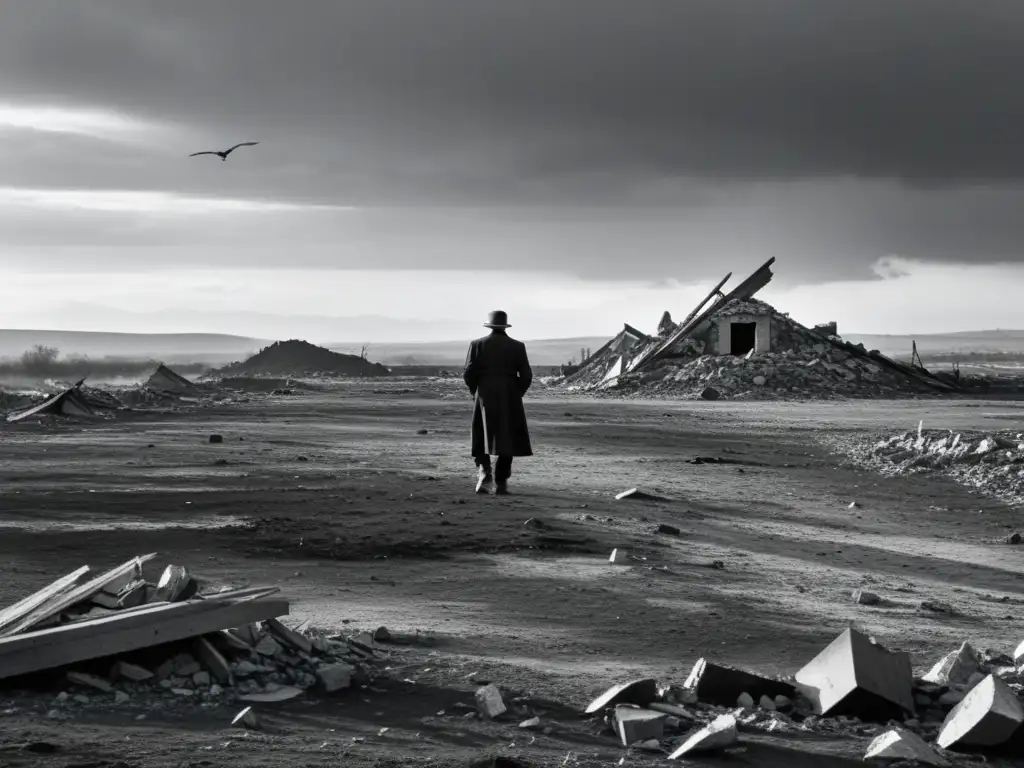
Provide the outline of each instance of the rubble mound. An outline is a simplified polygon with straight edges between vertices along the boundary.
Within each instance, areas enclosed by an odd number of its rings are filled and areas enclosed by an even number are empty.
[[[302,340],[278,341],[244,361],[227,366],[219,372],[224,375],[281,376],[319,376],[374,377],[391,375],[389,369],[378,363],[373,363],[358,356],[338,353]]]
[[[707,388],[712,387],[721,398],[733,400],[767,400],[869,398],[918,396],[933,392],[930,388],[895,371],[885,369],[876,363],[852,356],[844,350],[820,342],[800,349],[766,353],[752,357],[703,355],[689,359],[668,359],[646,370],[621,376],[610,391],[620,395],[655,398],[699,399]]]
[[[831,444],[859,463],[889,476],[931,472],[941,472],[951,476],[962,484],[990,496],[1016,504],[1024,504],[1024,433],[968,434],[942,430],[923,430],[906,432],[873,442],[836,439]]]

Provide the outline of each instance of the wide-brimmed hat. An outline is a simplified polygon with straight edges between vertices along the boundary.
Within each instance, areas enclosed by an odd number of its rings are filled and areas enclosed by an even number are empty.
[[[484,327],[495,329],[504,329],[512,327],[507,323],[507,315],[505,311],[490,311],[488,318],[488,322],[484,323]]]

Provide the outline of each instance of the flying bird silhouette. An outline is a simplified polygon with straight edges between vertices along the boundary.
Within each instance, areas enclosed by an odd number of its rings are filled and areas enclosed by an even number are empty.
[[[243,142],[223,151],[204,151],[190,154],[190,157],[194,157],[200,155],[216,155],[220,157],[222,161],[226,161],[228,155],[236,149],[243,146],[255,146],[260,142]]]

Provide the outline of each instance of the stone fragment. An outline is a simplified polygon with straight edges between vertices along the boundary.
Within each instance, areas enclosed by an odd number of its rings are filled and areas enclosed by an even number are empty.
[[[319,667],[316,672],[316,679],[325,692],[332,692],[351,687],[352,681],[352,677],[355,672],[355,668],[351,665],[346,663],[342,662]]]
[[[73,671],[69,671],[67,674],[68,681],[74,684],[92,688],[107,693],[113,692],[114,688],[108,681],[90,674]]]
[[[965,695],[963,699],[947,716],[936,740],[941,748],[959,746],[995,747],[1011,739],[1024,721],[1024,709],[1011,688],[993,675],[989,675]]]
[[[774,698],[774,703],[777,710],[782,711],[793,708],[793,701],[788,697],[784,695],[776,695]]]
[[[259,667],[253,663],[247,660],[241,660],[235,665],[233,670],[236,675],[240,677],[248,677],[259,672]]]
[[[193,683],[197,688],[208,687],[212,682],[210,673],[204,670],[200,670],[192,675],[192,679]]]
[[[710,386],[703,389],[700,395],[702,399],[712,401],[720,399],[721,395],[719,391],[715,388]]]
[[[951,764],[916,733],[902,728],[894,728],[876,737],[870,744],[864,756],[864,760],[893,761],[910,761],[914,764],[928,765],[945,768]]]
[[[905,713],[914,711],[913,676],[909,654],[891,652],[866,635],[851,628],[845,631],[796,674],[797,687],[810,702],[815,714],[832,716],[845,715],[857,717],[870,722],[886,722],[890,719],[902,720]]]
[[[616,705],[614,712],[615,729],[623,745],[628,746],[638,741],[659,740],[664,736],[664,721],[667,715],[649,710],[637,708],[631,705]]]
[[[736,701],[736,705],[744,709],[752,709],[754,706],[754,699],[749,693],[745,692],[740,694]]]
[[[622,703],[627,703],[645,706],[654,701],[658,698],[657,682],[653,679],[647,678],[630,681],[613,686],[591,702],[585,710],[585,714],[593,714],[611,706]]]
[[[494,684],[489,684],[478,689],[475,694],[475,700],[477,708],[481,715],[489,719],[493,719],[506,712],[506,707],[501,696],[499,689]]]
[[[693,691],[701,702],[723,706],[735,706],[740,695],[746,693],[756,700],[763,696],[795,696],[794,686],[788,683],[759,675],[739,669],[710,662],[704,657],[697,661],[683,685],[683,689]]]
[[[762,375],[757,375],[753,377],[752,381],[754,385],[760,387],[765,385],[767,381],[766,377]]]
[[[183,566],[168,565],[163,572],[156,588],[155,600],[159,602],[177,602],[187,600],[195,596],[198,591],[198,585]]]
[[[256,652],[267,657],[272,657],[282,652],[284,648],[272,637],[268,635],[261,638],[255,647]]]
[[[719,716],[705,727],[693,734],[677,749],[669,755],[668,759],[672,760],[677,759],[691,753],[710,752],[721,750],[737,743],[738,739],[737,723],[734,715],[726,714]]]
[[[662,534],[674,536],[678,536],[681,534],[681,530],[677,527],[672,525],[661,523],[663,524],[659,524],[656,532]]]
[[[224,440],[222,435],[218,434],[210,434],[208,440],[210,444],[218,444],[223,443]]]
[[[232,721],[231,726],[241,726],[248,729],[254,730],[258,730],[261,726],[257,713],[253,710],[252,706],[248,706],[239,712]]]
[[[777,708],[774,699],[764,694],[760,699],[758,703],[761,708],[768,711],[775,711]]]
[[[121,691],[115,691],[115,704],[122,704],[126,703],[130,700],[130,696],[127,692]]]
[[[151,679],[155,676],[153,673],[140,666],[129,663],[125,661],[118,661],[113,665],[110,677],[115,680],[124,679],[139,682]]]
[[[527,720],[523,721],[518,726],[523,729],[534,729],[540,726],[541,723],[540,718],[535,716]]]
[[[926,682],[941,685],[966,685],[972,676],[979,672],[981,668],[981,662],[976,650],[968,642],[964,642],[958,650],[952,651],[935,664],[927,674],[922,679]]]
[[[872,606],[881,604],[881,598],[876,594],[863,589],[859,589],[854,591],[852,596],[855,603],[862,605]]]
[[[265,621],[265,626],[280,640],[286,644],[296,649],[306,653],[310,653],[312,649],[312,644],[309,639],[297,632],[291,629],[276,619],[271,618]]]
[[[617,548],[612,551],[608,561],[613,564],[627,564],[629,559],[628,550]]]

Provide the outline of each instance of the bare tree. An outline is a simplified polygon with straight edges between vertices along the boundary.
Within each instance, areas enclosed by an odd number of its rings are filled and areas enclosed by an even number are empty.
[[[367,355],[368,343],[364,343],[361,348],[360,355],[360,359],[367,360]]]
[[[49,347],[42,345],[36,345],[21,355],[21,363],[23,371],[28,374],[35,375],[45,375],[50,373],[54,364],[59,356],[59,349],[54,347]]]

